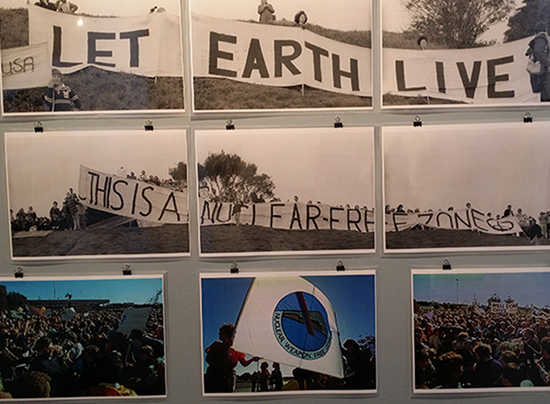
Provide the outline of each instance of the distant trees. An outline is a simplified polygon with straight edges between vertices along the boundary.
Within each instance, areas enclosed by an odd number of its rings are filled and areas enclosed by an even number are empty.
[[[206,191],[201,196],[206,197],[212,200],[222,202],[242,203],[261,202],[274,196],[275,185],[270,176],[264,173],[258,174],[258,169],[255,164],[244,161],[241,157],[236,154],[229,154],[222,150],[220,153],[210,153],[203,163],[198,165],[198,176],[201,189]]]
[[[177,163],[176,167],[169,168],[168,172],[169,174],[172,178],[178,185],[178,187],[182,188],[186,188],[187,186],[187,164],[181,161]]]
[[[406,0],[405,6],[411,15],[411,29],[419,34],[427,36],[430,41],[443,44],[450,49],[461,49],[484,45],[479,39],[493,24],[504,21],[515,7],[515,0]]]
[[[509,18],[508,25],[509,29],[504,33],[505,37],[505,42],[510,42],[534,35],[535,35],[535,27],[538,22],[545,22],[547,26],[550,26],[550,0],[523,0],[523,6],[518,9],[518,12]]]

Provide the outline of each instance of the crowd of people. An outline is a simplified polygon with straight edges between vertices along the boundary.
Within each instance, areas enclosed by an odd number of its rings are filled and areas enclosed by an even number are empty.
[[[550,322],[550,315],[543,313],[537,318],[526,309],[521,309],[515,314],[489,313],[476,306],[452,306],[444,307],[440,304],[439,308],[425,306],[416,310],[414,322],[415,376],[415,388],[421,389],[520,387],[550,386],[550,338],[549,334]]]
[[[86,314],[77,314],[69,321],[63,319],[64,309],[52,309],[51,313],[34,310],[12,312],[0,310],[0,375],[2,386],[0,398],[32,398],[55,397],[165,395],[163,324],[163,311],[161,306],[155,306],[151,311],[145,331],[133,330],[128,337],[117,330],[124,308],[102,308],[90,309]]]
[[[13,210],[10,210],[11,218],[11,228],[12,232],[31,231],[64,230],[78,230],[86,228],[86,207],[80,203],[78,196],[74,192],[70,187],[60,209],[57,201],[53,201],[48,217],[43,216],[39,217],[31,205],[26,212],[22,207],[14,214]]]
[[[347,339],[341,348],[345,377],[341,379],[301,368],[292,369],[293,380],[283,380],[280,364],[272,361],[272,369],[270,372],[268,361],[261,361],[259,370],[247,374],[247,378],[239,377],[251,382],[250,392],[261,392],[291,390],[311,390],[372,389],[376,388],[375,342],[374,337],[368,336],[359,343],[352,339]],[[219,340],[214,341],[205,351],[207,367],[204,377],[205,393],[230,393],[235,391],[238,377],[236,373],[236,368],[239,363],[244,367],[261,360],[261,356],[254,356],[247,359],[245,354],[232,348],[236,327],[232,324],[223,324],[219,330]]]

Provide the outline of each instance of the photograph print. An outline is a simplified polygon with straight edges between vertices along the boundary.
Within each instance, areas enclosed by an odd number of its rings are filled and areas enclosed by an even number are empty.
[[[318,272],[302,273],[272,273],[229,275],[201,275],[201,299],[203,366],[203,395],[222,395],[263,396],[287,394],[376,393],[376,336],[375,273],[371,270],[338,272]]]
[[[118,397],[166,397],[164,326],[163,281],[162,276],[103,277],[91,278],[78,277],[54,278],[16,279],[0,278],[0,311],[2,318],[0,337],[2,342],[1,379],[0,399],[22,399],[26,402],[67,400],[73,402],[92,397],[101,399],[114,400]]]
[[[455,106],[539,104],[550,101],[549,41],[548,30],[550,26],[550,2],[546,0],[463,0],[459,1],[439,0],[384,0],[382,4],[383,50],[383,107],[432,106],[450,105]]]
[[[337,2],[326,0],[297,0],[293,1],[263,0],[191,0],[192,56],[194,111],[239,110],[345,108],[372,107],[371,0],[341,0]]]
[[[0,0],[0,26],[7,27],[0,32],[2,70],[3,114],[62,112],[66,114],[81,111],[172,111],[184,109],[183,88],[182,36],[179,0],[166,0],[161,4],[151,0],[42,0]]]
[[[156,255],[161,254],[180,255],[189,253],[186,131],[182,130],[156,130],[152,132],[140,131],[120,131],[24,133],[5,133],[8,194],[11,229],[11,254],[13,260],[29,260],[41,258],[71,258]]]
[[[320,128],[280,129],[215,130],[199,130],[195,132],[199,203],[198,212],[200,231],[200,254],[205,255],[274,255],[278,254],[374,251],[374,173],[373,128]]]
[[[452,270],[412,270],[414,355],[414,393],[428,394],[447,393],[459,394],[487,392],[519,392],[550,391],[550,337],[548,332],[550,325],[550,297],[548,290],[550,283],[550,272],[548,268],[482,269]]]
[[[385,248],[387,252],[481,250],[534,250],[549,249],[550,190],[546,185],[550,179],[550,162],[547,157],[547,151],[550,147],[549,124],[541,122],[530,124],[521,123],[489,124],[440,125],[419,127],[386,127],[382,129],[383,136],[385,219]]]

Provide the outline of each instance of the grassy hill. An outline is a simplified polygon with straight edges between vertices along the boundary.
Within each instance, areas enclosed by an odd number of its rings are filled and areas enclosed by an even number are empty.
[[[526,237],[517,237],[513,235],[496,235],[474,232],[476,231],[458,230],[432,229],[416,229],[400,232],[386,232],[386,247],[389,249],[415,249],[438,248],[455,248],[478,247],[505,247],[530,246],[530,240]],[[550,239],[539,240],[541,245],[550,245]]]
[[[103,111],[165,109],[183,109],[183,77],[157,77],[153,78],[123,73],[111,72],[91,66],[70,74],[64,75],[64,83],[73,89],[79,96],[84,111]],[[28,12],[26,8],[10,9],[0,8],[0,43],[4,49],[29,45],[28,30]],[[3,90],[4,100],[4,112],[44,112],[44,87],[18,90]]]
[[[55,231],[44,237],[39,237],[16,239],[12,239],[13,257],[45,257],[91,255],[117,255],[182,253],[189,252],[188,224],[167,224],[159,227],[144,228],[128,227],[121,227],[110,229],[92,229],[73,231]]]
[[[367,234],[354,231],[330,230],[289,230],[275,229],[257,226],[216,225],[218,226],[201,226],[201,253],[249,252],[292,251],[352,250],[357,249],[374,249],[374,233]]]

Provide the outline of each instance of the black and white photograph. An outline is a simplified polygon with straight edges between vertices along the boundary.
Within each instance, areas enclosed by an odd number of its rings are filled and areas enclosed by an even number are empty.
[[[538,391],[550,391],[550,305],[550,296],[547,291],[550,286],[550,268],[514,268],[456,269],[451,271],[437,270],[412,270],[412,304],[414,383],[414,394],[460,394],[508,392],[523,393]]]
[[[175,255],[189,255],[188,217],[187,161],[186,130],[156,130],[152,132],[142,131],[100,131],[29,133],[5,133],[8,197],[11,228],[11,254],[13,260],[29,260],[41,258],[81,258],[122,256]]]
[[[28,113],[40,114],[85,112],[173,111],[182,111],[184,107],[182,38],[180,0],[166,0],[160,3],[153,0],[119,0],[115,2],[106,0],[0,0],[1,47],[3,104],[2,112],[6,115]]]
[[[343,108],[363,108],[372,107],[371,0],[341,0],[337,2],[326,0],[296,0],[291,2],[274,0],[241,0],[237,2],[226,0],[190,0],[192,39],[192,55],[194,110],[198,112],[224,110],[261,110]]]
[[[66,400],[72,402],[86,398],[104,399],[110,402],[118,397],[166,397],[164,326],[163,278],[158,276],[38,278],[23,279],[5,278],[0,279],[0,310],[2,321],[0,332],[2,355],[0,360],[1,382],[0,399],[21,399],[27,402]]]
[[[385,231],[385,248],[387,252],[476,250],[538,250],[550,248],[550,190],[546,185],[550,179],[550,162],[546,153],[550,149],[549,123],[528,123],[439,125],[418,127],[383,127]]]
[[[219,130],[199,130],[195,132],[199,203],[198,218],[200,229],[200,253],[204,255],[274,255],[282,253],[322,253],[374,251],[374,174],[373,127],[360,128],[322,128]]]
[[[536,1],[526,0],[465,0],[461,1],[439,0],[383,0],[382,4],[383,78],[382,90],[384,107],[480,106],[538,104],[550,101],[549,42],[548,29],[550,25],[550,3],[545,0]]]
[[[377,392],[377,348],[376,285],[374,271],[365,269],[360,271],[291,273],[251,273],[235,275],[201,274],[202,364],[203,396],[235,396],[265,398],[278,395],[345,394],[372,394]]]

